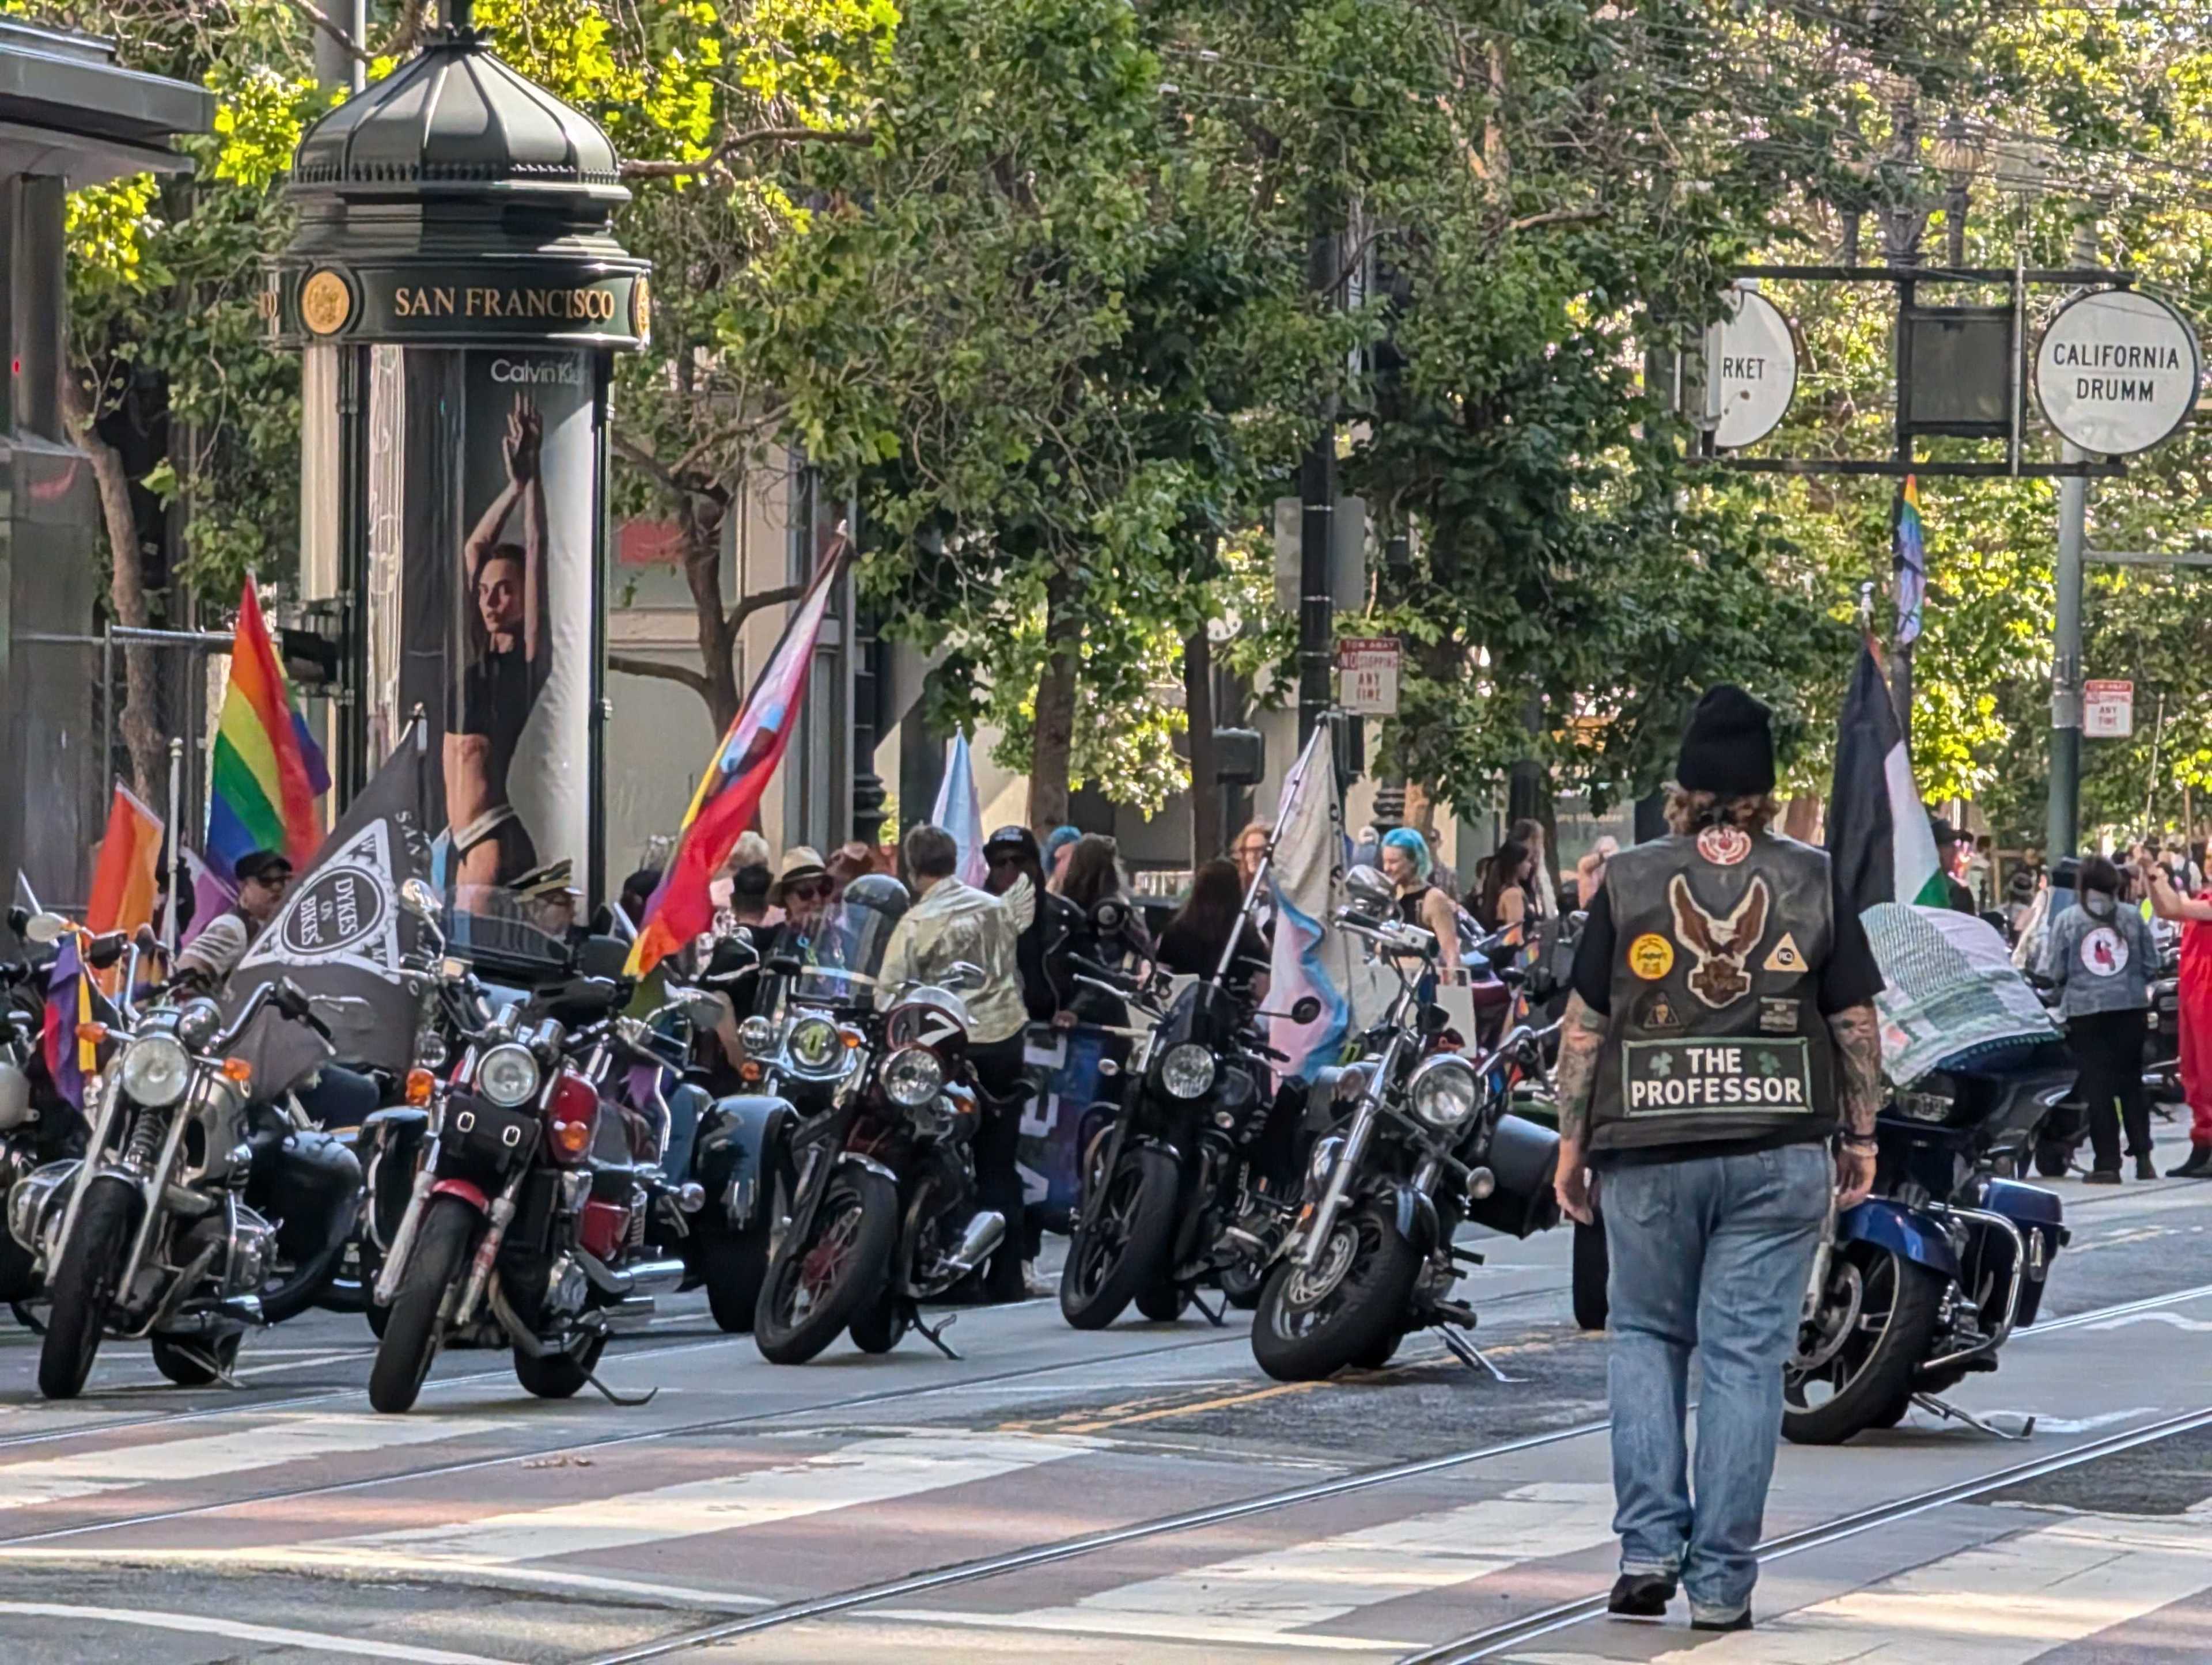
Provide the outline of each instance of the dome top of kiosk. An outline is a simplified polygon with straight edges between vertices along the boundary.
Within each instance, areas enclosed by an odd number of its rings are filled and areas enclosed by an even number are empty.
[[[446,24],[428,33],[421,52],[386,78],[323,117],[303,137],[294,160],[289,188],[294,197],[331,195],[346,197],[418,197],[454,191],[593,199],[610,206],[628,199],[613,143],[597,124],[512,69],[492,52],[488,37],[472,26],[471,0],[446,0]]]

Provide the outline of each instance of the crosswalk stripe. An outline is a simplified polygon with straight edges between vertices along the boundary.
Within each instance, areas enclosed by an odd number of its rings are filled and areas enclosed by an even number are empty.
[[[296,1471],[334,1455],[450,1440],[495,1431],[501,1425],[477,1418],[402,1419],[364,1415],[312,1413],[270,1419],[246,1431],[163,1442],[125,1444],[61,1457],[0,1465],[0,1511],[70,1500],[151,1485],[186,1482],[266,1468],[283,1467]]]
[[[1524,1562],[1586,1550],[1612,1540],[1613,1492],[1605,1483],[1544,1483],[1518,1488],[1504,1497],[1186,1570],[1095,1593],[1068,1605],[1013,1613],[943,1613],[924,1608],[902,1611],[901,1619],[1011,1628],[1184,1639],[1222,1644],[1375,1645],[1370,1641],[1291,1634],[1382,1602],[1441,1589],[1501,1572]]]
[[[793,1463],[541,1509],[518,1510],[460,1523],[398,1529],[303,1546],[315,1554],[357,1558],[391,1551],[418,1562],[501,1563],[618,1548],[763,1525],[994,1478],[1096,1450],[1097,1442],[1066,1437],[981,1435],[957,1430],[931,1430],[908,1435],[858,1440]]]
[[[1947,1665],[2025,1665],[2049,1652],[2127,1623],[2212,1586],[2212,1515],[2193,1510],[2188,1516],[2165,1518],[2087,1514],[1943,1558],[1864,1589],[1762,1622],[1759,1628],[1658,1655],[1648,1665],[1840,1665],[1872,1659],[1940,1659]],[[1587,1665],[1583,1653],[1511,1655],[1515,1665]]]

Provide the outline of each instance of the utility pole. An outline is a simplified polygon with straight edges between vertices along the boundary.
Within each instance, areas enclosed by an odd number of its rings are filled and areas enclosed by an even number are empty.
[[[2082,611],[2088,482],[2085,477],[2067,477],[2058,482],[2058,522],[2055,572],[2056,606],[2046,856],[2051,862],[2077,853],[2083,691]],[[2095,211],[2093,204],[2077,224],[2070,259],[2080,269],[2093,267],[2099,258]],[[2060,454],[2066,462],[2086,461],[2086,453],[2066,443]]]
[[[325,88],[356,94],[366,88],[365,64],[319,19],[309,22],[317,82]],[[365,49],[367,29],[367,0],[320,0],[316,11],[348,35],[354,45]]]
[[[1298,738],[1301,750],[1324,718],[1331,702],[1330,675],[1334,632],[1331,556],[1337,492],[1335,398],[1328,395],[1319,430],[1306,451],[1300,467],[1301,521],[1299,554]],[[1309,252],[1309,285],[1326,303],[1333,305],[1340,274],[1338,216],[1318,201],[1315,204]]]
[[[1893,267],[1917,267],[1928,211],[1916,185],[1907,185],[1905,197],[1883,205],[1880,216],[1886,258]],[[1920,134],[1917,90],[1909,81],[1903,83],[1893,104],[1891,152],[1909,171],[1917,161]],[[1913,684],[1912,642],[1899,640],[1891,657],[1891,693],[1901,734],[1910,757],[1912,722]],[[1899,285],[1899,317],[1893,347],[1897,386],[1904,387],[1906,377],[1905,314],[1915,306],[1917,285],[1909,280]],[[1901,465],[1912,461],[1914,441],[1901,399],[1896,422],[1894,458]]]

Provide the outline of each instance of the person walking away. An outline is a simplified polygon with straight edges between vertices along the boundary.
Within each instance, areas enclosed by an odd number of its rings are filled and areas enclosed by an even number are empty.
[[[1577,946],[1555,1079],[1560,1134],[1556,1185],[1562,1211],[1586,1224],[1601,1200],[1610,1257],[1612,1462],[1622,1557],[1609,1610],[1624,1618],[1659,1618],[1683,1585],[1696,1630],[1749,1630],[1763,1514],[1781,1428],[1784,1365],[1796,1341],[1814,1255],[1832,1201],[1849,1208],[1866,1197],[1873,1183],[1881,1056],[1874,1000],[1882,982],[1857,915],[1838,890],[1826,853],[1772,834],[1774,758],[1769,709],[1739,688],[1722,684],[1706,692],[1690,717],[1666,807],[1670,835],[1614,856]],[[1692,1351],[1702,1366],[1694,1468],[1684,1437]]]
[[[906,985],[941,983],[956,965],[967,964],[982,972],[982,986],[960,992],[969,1018],[969,1058],[985,1099],[972,1148],[976,1169],[979,1207],[998,1210],[1006,1223],[1008,1236],[993,1257],[984,1285],[991,1302],[1022,1300],[1028,1293],[1020,1250],[1024,1201],[1017,1162],[1024,1070],[1024,1034],[1029,1018],[1019,978],[1017,939],[1028,925],[1037,899],[1028,885],[1018,881],[1000,898],[955,878],[959,857],[957,842],[946,829],[925,822],[908,831],[901,854],[919,898],[893,929],[878,976],[882,997],[890,999]]]
[[[2109,858],[2091,855],[2081,863],[2078,874],[2079,902],[2050,921],[2040,974],[2060,991],[2059,1012],[2080,1071],[2079,1090],[2087,1106],[2094,1156],[2088,1184],[2120,1184],[2123,1126],[2139,1181],[2154,1179],[2148,1095],[2142,1079],[2142,1053],[2154,953],[2147,923],[2138,910],[2122,902],[2123,877]]]
[[[1428,844],[1417,829],[1400,826],[1385,834],[1382,844],[1382,872],[1397,889],[1400,919],[1430,931],[1438,940],[1438,969],[1447,973],[1456,971],[1462,963],[1455,911],[1450,901],[1431,883],[1431,859]]]
[[[2150,896],[2154,911],[2160,917],[2181,922],[2181,939],[2179,973],[2179,1073],[2185,1096],[2191,1109],[2191,1147],[2188,1158],[2166,1172],[2172,1177],[2212,1177],[2212,892],[2199,882],[2192,894],[2182,895],[2163,873],[2153,872]]]
[[[1534,915],[1526,881],[1534,860],[1524,847],[1509,839],[1494,853],[1486,870],[1473,911],[1478,922],[1486,932],[1503,933],[1509,945],[1518,946],[1525,939],[1525,928]]]

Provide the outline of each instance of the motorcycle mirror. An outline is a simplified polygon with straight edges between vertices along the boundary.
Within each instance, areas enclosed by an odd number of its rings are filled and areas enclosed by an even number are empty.
[[[1364,864],[1352,867],[1346,875],[1346,888],[1348,900],[1355,910],[1370,918],[1384,918],[1393,911],[1395,902],[1395,887],[1378,868]]]
[[[1107,896],[1094,903],[1090,914],[1090,922],[1096,932],[1103,936],[1119,935],[1125,927],[1128,918],[1128,906],[1118,896]]]
[[[1315,996],[1309,994],[1297,1000],[1291,1009],[1290,1017],[1292,1023],[1301,1026],[1310,1024],[1319,1016],[1322,1010],[1322,1002]]]
[[[442,918],[442,904],[435,890],[420,877],[410,877],[401,887],[400,896],[403,905],[420,920],[434,924]]]
[[[59,915],[46,912],[27,914],[20,908],[11,911],[10,923],[19,936],[30,942],[40,945],[50,945],[58,940],[69,929],[68,921]]]
[[[86,963],[94,969],[106,970],[120,962],[126,946],[126,939],[121,933],[109,933],[94,939],[84,956]]]
[[[671,987],[669,991],[672,997],[696,1026],[702,1029],[713,1029],[720,1023],[729,1008],[729,1003],[725,997],[704,989]]]

